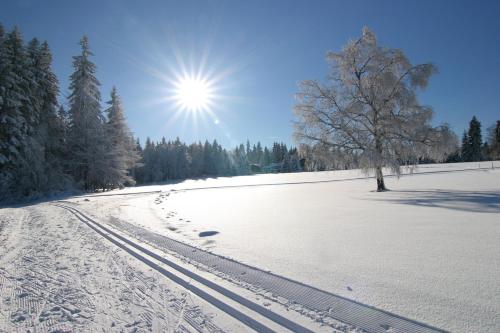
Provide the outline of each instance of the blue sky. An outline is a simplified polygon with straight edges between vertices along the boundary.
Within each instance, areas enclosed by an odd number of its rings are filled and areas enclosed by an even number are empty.
[[[423,103],[435,109],[435,123],[448,122],[459,135],[473,115],[477,116],[485,129],[500,117],[500,2],[496,1],[215,1],[2,1],[0,7],[0,22],[8,29],[18,24],[26,39],[34,37],[48,41],[54,55],[54,69],[60,80],[62,97],[68,94],[68,78],[71,72],[71,57],[79,52],[78,41],[84,33],[88,35],[98,70],[97,75],[102,84],[103,101],[107,100],[112,86],[116,85],[122,97],[131,129],[143,142],[147,135],[154,139],[179,137],[186,142],[216,139],[227,148],[248,139],[270,145],[274,140],[292,143],[293,104],[298,82],[305,79],[324,79],[329,70],[324,57],[328,50],[338,51],[351,38],[359,36],[364,25],[370,27],[383,45],[403,49],[413,63],[434,62],[440,71],[431,81],[427,90],[420,95]],[[178,108],[167,96],[171,95],[171,81],[183,71],[200,71],[213,81],[218,97],[213,103],[212,114],[200,114],[195,118],[188,112],[174,118]]]

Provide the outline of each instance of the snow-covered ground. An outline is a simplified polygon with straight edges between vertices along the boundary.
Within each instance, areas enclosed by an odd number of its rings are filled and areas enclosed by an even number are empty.
[[[116,228],[132,230],[131,234],[137,233],[136,226],[150,230],[153,240],[156,233],[243,263],[271,272],[389,312],[453,332],[499,332],[500,328],[500,171],[500,162],[422,165],[412,174],[400,178],[388,177],[386,182],[391,192],[374,193],[375,181],[357,170],[309,173],[264,175],[186,181],[172,184],[137,187],[95,195],[67,198],[65,202]],[[117,330],[148,329],[171,330],[181,324],[188,331],[194,329],[179,313],[179,303],[198,322],[205,323],[204,330],[242,330],[242,326],[216,309],[102,239],[68,212],[49,202],[20,208],[0,209],[0,331],[26,327],[76,329],[105,327]],[[266,294],[253,295],[255,288],[247,285],[246,296],[278,312],[288,312],[262,298]],[[351,327],[333,323],[327,327],[349,332]],[[202,271],[202,275],[209,278],[210,272]]]
[[[102,216],[113,216],[228,257],[400,315],[455,332],[499,332],[500,325],[500,169],[491,170],[492,162],[455,164],[422,165],[412,174],[399,179],[388,177],[386,181],[391,192],[374,193],[375,182],[356,170],[332,172],[266,175],[186,181],[175,184],[127,189],[116,193],[159,190],[163,192],[144,196],[96,197],[83,204]]]
[[[101,238],[67,211],[46,203],[20,208],[2,208],[0,212],[0,332],[95,332],[99,331],[130,332],[150,331],[161,332],[204,332],[245,331],[245,327],[230,320],[222,313],[215,316],[211,308],[142,263],[129,256]]]

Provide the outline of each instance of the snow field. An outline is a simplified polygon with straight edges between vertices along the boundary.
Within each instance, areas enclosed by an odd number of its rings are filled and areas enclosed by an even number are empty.
[[[386,179],[391,192],[374,193],[374,179],[339,180],[364,176],[357,171],[252,176],[192,181],[159,187],[164,192],[147,196],[124,196],[119,199],[99,200],[108,212],[127,221],[237,260],[394,313],[454,332],[497,332],[500,328],[498,316],[500,309],[499,263],[500,241],[500,169],[491,170],[492,162],[421,166],[415,175]],[[200,237],[201,232],[218,232],[212,236]],[[260,184],[277,184],[262,186],[252,186]],[[192,188],[213,187],[200,190]]]
[[[158,186],[148,186],[66,199],[80,209],[112,225],[113,221],[137,226],[213,253],[310,285],[331,293],[436,327],[455,332],[496,332],[500,330],[500,287],[498,281],[500,274],[500,177],[499,162],[422,165],[414,173],[400,178],[388,177],[386,182],[391,192],[374,193],[375,181],[357,170],[293,174],[262,175],[186,181]],[[195,298],[100,238],[65,211],[48,203],[18,208],[0,209],[0,240],[5,249],[0,252],[0,330],[35,328],[39,331],[66,330],[82,331],[88,327],[107,327],[111,330],[167,330],[182,326],[185,331],[196,330],[196,323],[203,323],[203,330],[242,331],[227,316]],[[327,317],[312,313],[298,304],[293,306],[271,294],[247,283],[247,296],[276,311],[285,311],[281,304],[322,321]],[[245,282],[218,273],[216,268],[203,272],[208,279],[213,272],[220,284],[225,278],[245,287]],[[333,321],[331,328],[347,332],[353,329]]]

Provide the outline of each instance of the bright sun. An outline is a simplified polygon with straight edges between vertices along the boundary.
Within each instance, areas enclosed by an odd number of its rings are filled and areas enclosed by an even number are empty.
[[[192,111],[197,111],[209,109],[208,108],[211,101],[211,87],[209,83],[205,80],[196,78],[191,78],[187,77],[182,79],[176,84],[177,88],[175,92],[176,99],[182,108]]]

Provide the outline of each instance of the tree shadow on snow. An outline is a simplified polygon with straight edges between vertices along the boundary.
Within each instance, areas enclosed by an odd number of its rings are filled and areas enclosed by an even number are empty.
[[[488,191],[469,191],[447,190],[428,190],[400,191],[395,191],[387,192],[392,195],[382,199],[376,199],[382,201],[390,201],[394,203],[427,207],[443,208],[468,212],[489,213],[500,213],[500,192]]]

